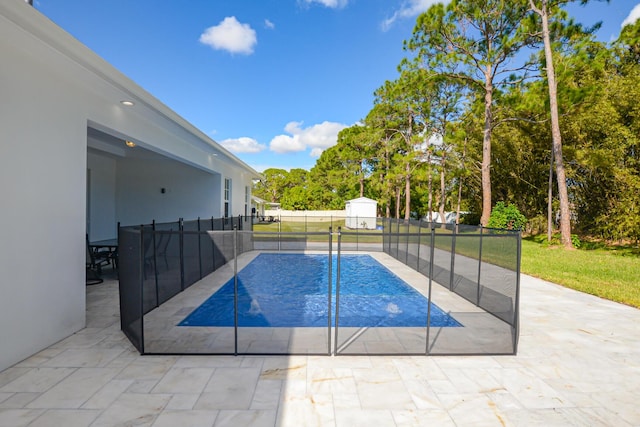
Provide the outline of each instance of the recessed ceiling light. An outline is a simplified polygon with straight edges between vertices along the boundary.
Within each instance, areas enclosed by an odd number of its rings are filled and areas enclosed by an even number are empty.
[[[133,142],[128,140],[126,141],[125,142],[126,146],[127,146],[131,148],[135,147],[137,145]]]
[[[122,102],[120,103],[126,106],[131,106],[135,105],[134,102],[133,102],[129,100],[123,100],[119,102]]]

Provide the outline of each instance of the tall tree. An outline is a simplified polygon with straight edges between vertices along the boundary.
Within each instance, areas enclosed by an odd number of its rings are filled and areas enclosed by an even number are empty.
[[[257,182],[254,187],[253,193],[258,197],[260,197],[270,202],[279,202],[285,190],[288,173],[286,170],[277,168],[270,168],[265,170],[262,174],[264,178],[263,180]]]
[[[401,143],[396,146],[395,155],[391,157],[395,168],[396,175],[402,177],[404,182],[404,189],[396,191],[396,204],[398,204],[402,193],[405,197],[404,219],[409,221],[411,210],[411,181],[414,170],[418,166],[421,155],[420,148],[420,136],[425,130],[429,115],[429,94],[426,80],[423,76],[425,70],[406,70],[401,72],[400,77],[393,81],[388,81],[375,92],[376,104],[385,106],[386,120],[385,124],[387,130],[398,136]],[[401,207],[396,206],[396,217]]]
[[[359,189],[359,196],[363,197],[365,193],[365,182],[370,170],[370,159],[373,155],[374,151],[375,141],[372,136],[369,128],[360,124],[357,124],[340,131],[338,135],[338,145],[340,145],[340,157],[345,168],[350,171],[353,175],[357,176]]]
[[[372,184],[376,188],[379,195],[378,201],[381,206],[384,206],[386,219],[391,217],[391,208],[394,204],[393,199],[393,183],[391,177],[391,160],[397,140],[396,135],[390,128],[389,122],[392,120],[393,115],[391,106],[383,103],[376,103],[372,109],[367,115],[364,121],[366,126],[370,129],[371,136],[377,148],[370,159],[372,166]]]
[[[541,29],[540,33],[543,43],[545,61],[544,72],[546,77],[549,94],[549,108],[551,123],[552,149],[551,164],[555,164],[555,168],[560,206],[560,222],[561,240],[564,247],[569,249],[573,248],[571,236],[571,213],[567,185],[567,180],[562,149],[562,140],[558,104],[558,94],[552,42],[551,37],[551,27],[553,15],[564,16],[560,9],[563,5],[573,2],[572,0],[529,0],[530,9],[539,17]],[[566,28],[570,34],[577,30],[581,30],[580,26],[573,25],[571,21]],[[586,4],[589,0],[580,0],[581,4]]]
[[[522,71],[525,67],[511,64],[519,50],[529,43],[527,34],[520,30],[520,24],[527,11],[526,3],[519,1],[495,0],[454,0],[446,6],[441,3],[435,4],[418,18],[411,40],[405,43],[405,48],[417,54],[415,60],[420,67],[436,71],[458,80],[484,95],[484,117],[482,167],[482,212],[481,223],[487,225],[492,206],[491,189],[491,137],[494,124],[494,90],[511,81],[514,72]]]

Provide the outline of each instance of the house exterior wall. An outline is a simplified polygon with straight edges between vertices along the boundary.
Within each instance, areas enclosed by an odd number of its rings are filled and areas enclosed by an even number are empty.
[[[219,174],[211,174],[168,159],[148,160],[128,159],[124,158],[117,161],[117,219],[123,225],[149,224],[153,219],[157,222],[167,222],[176,221],[180,218],[187,220],[203,217],[219,216],[220,207],[219,186],[220,178]],[[163,187],[166,193],[160,192]]]
[[[221,184],[215,173],[235,178],[236,191],[244,191],[242,181],[250,183],[256,173],[220,147],[214,147],[207,137],[136,85],[25,2],[4,0],[0,4],[0,160],[0,223],[4,224],[0,254],[0,371],[83,328],[85,324],[85,236],[86,230],[87,126],[102,130],[112,130],[144,147],[199,170],[191,175],[208,174],[197,186],[211,185],[213,197],[220,196]],[[114,177],[107,163],[101,162],[97,178],[102,192],[110,192]],[[90,200],[90,206],[104,210],[101,222],[123,214],[117,198],[112,207],[108,202],[101,206]],[[244,197],[234,194],[233,213],[241,213]],[[136,106],[129,108],[121,105],[120,100],[132,98],[136,99]],[[109,231],[100,229],[93,238]],[[119,186],[116,167],[116,195]],[[204,210],[213,205],[194,208]]]
[[[90,187],[87,193],[88,201],[88,217],[87,232],[91,241],[115,238],[117,236],[116,201],[116,159],[91,153],[87,154],[87,171],[89,179],[87,183]]]
[[[0,251],[0,370],[5,368],[79,330],[85,323],[85,284],[84,259],[86,155],[86,120],[80,103],[74,101],[82,98],[81,90],[63,70],[46,67],[42,62],[47,60],[46,54],[38,60],[39,49],[32,49],[35,41],[0,15],[0,51],[2,55],[0,74],[0,191],[1,196],[0,223],[4,224]],[[4,2],[0,8],[16,2]]]

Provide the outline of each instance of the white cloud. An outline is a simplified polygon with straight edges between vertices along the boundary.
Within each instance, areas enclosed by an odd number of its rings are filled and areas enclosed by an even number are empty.
[[[318,148],[313,148],[310,153],[310,156],[315,158],[319,158],[322,153],[325,150]]]
[[[242,24],[233,16],[226,18],[218,25],[207,28],[200,36],[199,41],[204,44],[208,45],[217,50],[225,50],[231,53],[251,54],[257,42],[256,32],[247,24]]]
[[[270,29],[275,29],[275,24],[271,21],[269,19],[265,19],[264,24],[265,28]]]
[[[441,3],[447,4],[451,0],[405,0],[399,10],[395,11],[393,15],[383,21],[382,26],[383,31],[387,31],[397,20],[416,17],[425,11],[434,4]]]
[[[308,4],[317,3],[329,8],[341,8],[345,7],[348,3],[349,0],[304,0],[304,2]]]
[[[622,27],[633,24],[639,19],[640,19],[640,3],[633,8],[629,14],[622,23],[621,26]]]
[[[344,124],[326,121],[306,128],[303,128],[301,122],[291,122],[286,125],[284,130],[290,135],[279,135],[273,138],[270,144],[270,150],[278,153],[299,152],[311,148],[310,156],[318,157],[324,149],[328,148],[336,144],[338,133],[347,126]]]
[[[225,148],[234,153],[257,153],[262,151],[266,149],[266,145],[258,143],[255,139],[247,137],[241,137],[239,138],[235,138],[223,140],[220,144]]]

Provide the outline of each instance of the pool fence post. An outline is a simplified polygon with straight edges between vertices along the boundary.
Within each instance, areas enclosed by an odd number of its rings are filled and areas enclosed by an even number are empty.
[[[388,252],[391,256],[392,237],[392,223],[391,218],[388,218],[388,237],[387,241],[388,245]]]
[[[234,266],[234,355],[237,356],[238,354],[238,288],[237,265],[237,228],[238,227],[234,226],[233,231],[233,244]]]
[[[398,219],[396,219],[396,226],[397,224],[395,236],[396,240],[396,254],[395,258],[398,259],[399,259],[399,248],[400,244],[399,240],[400,232],[400,224]]]
[[[198,241],[198,250],[199,270],[199,277],[201,280],[203,276],[202,271],[202,264],[201,243],[201,237],[200,230],[201,232],[200,221],[200,217],[197,218],[198,230],[198,235],[197,233]]]
[[[429,262],[428,283],[428,295],[427,318],[426,343],[425,354],[428,355],[430,354],[430,326],[431,316],[432,294],[432,283],[433,273],[434,257],[435,235],[435,228],[431,227],[430,234],[431,232],[431,239],[430,246],[431,246]]]
[[[358,217],[356,214],[356,251],[359,251],[359,233],[360,225],[358,221]]]
[[[409,237],[410,229],[410,223],[406,221],[406,235],[405,233],[406,243],[405,261],[405,265],[408,265],[409,252],[410,248],[410,235]]]
[[[416,271],[420,272],[419,266],[420,256],[421,236],[421,219],[420,217],[418,224],[417,252]]]
[[[281,249],[281,218],[279,215],[278,228],[278,251],[282,250]]]
[[[330,357],[332,355],[331,342],[332,311],[332,225],[329,228],[329,242],[328,255],[329,253],[328,262],[328,311],[327,309],[328,317],[328,341],[327,352]]]
[[[338,350],[338,340],[339,318],[339,312],[340,290],[340,274],[341,252],[341,228],[339,225],[338,230],[337,267],[336,270],[336,295],[335,324],[334,347],[334,351],[337,356]]]
[[[211,241],[212,251],[212,259],[213,271],[217,270],[216,269],[215,254],[215,247],[214,234],[210,234],[209,236]],[[210,230],[214,232],[214,218],[212,215],[211,220],[211,226]]]
[[[184,223],[183,218],[179,218],[179,235],[180,257],[180,273],[181,287],[181,291],[184,291],[185,287],[184,286]]]
[[[155,307],[158,308],[159,306],[159,296],[158,273],[157,267],[156,244],[156,237],[155,218],[152,222],[152,234],[153,256],[153,267],[154,271],[155,291],[155,300],[156,302]]]
[[[519,311],[520,289],[520,279],[521,257],[521,231],[518,231],[517,238],[517,255],[516,276],[516,287],[514,315],[513,338],[513,355],[517,354],[519,333]]]
[[[143,231],[144,227],[142,224],[140,227],[140,233],[138,253],[139,255],[139,263],[142,268],[139,268],[138,276],[140,297],[139,313],[140,323],[140,347],[139,351],[141,355],[145,354],[144,346],[144,274],[143,269],[146,269],[144,258],[145,255],[144,250],[144,240]]]
[[[453,291],[455,278],[455,263],[456,251],[455,253],[456,247],[456,233],[454,228],[452,235],[451,251],[450,268],[450,290]]]
[[[476,306],[479,306],[480,302],[481,276],[482,256],[483,236],[483,231],[484,227],[480,224],[479,250],[478,263],[478,270],[477,289],[476,302]]]

